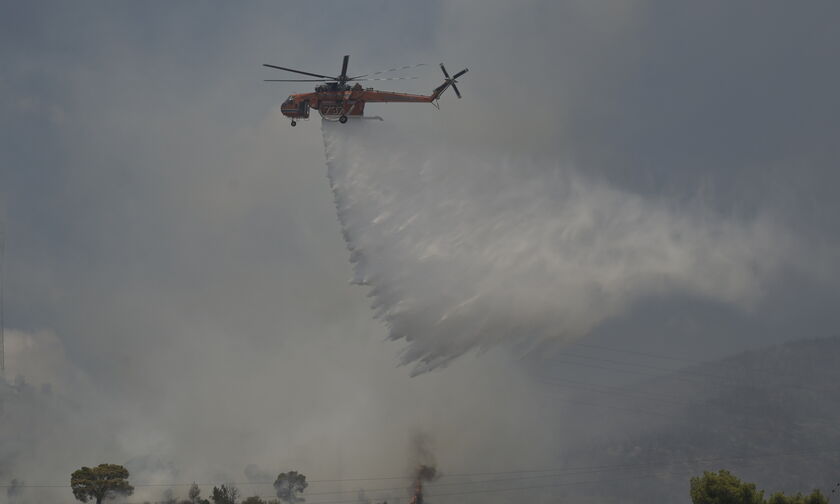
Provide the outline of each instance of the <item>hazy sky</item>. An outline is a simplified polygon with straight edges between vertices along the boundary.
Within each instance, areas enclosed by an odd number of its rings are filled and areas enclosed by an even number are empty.
[[[621,314],[599,322],[587,338],[600,344],[708,359],[790,339],[837,335],[840,237],[837,163],[840,155],[839,5],[835,2],[504,2],[458,0],[450,2],[2,2],[0,21],[0,204],[6,228],[5,311],[10,343],[7,378],[19,372],[35,385],[49,381],[84,413],[43,445],[36,424],[22,420],[19,429],[32,429],[32,445],[0,473],[0,479],[63,481],[78,466],[144,457],[177,467],[176,481],[242,479],[242,468],[253,462],[271,473],[296,467],[314,478],[393,475],[405,469],[411,436],[420,429],[431,434],[444,472],[508,470],[552,464],[564,442],[562,404],[547,400],[533,368],[552,365],[499,348],[415,379],[398,362],[403,343],[386,341],[387,328],[373,317],[366,289],[347,283],[353,274],[327,178],[319,118],[291,128],[278,109],[283,98],[310,86],[262,82],[288,76],[259,65],[270,63],[321,73],[339,72],[341,56],[350,54],[351,74],[421,62],[417,80],[389,83],[386,89],[428,92],[440,83],[439,61],[452,72],[470,67],[460,84],[463,100],[446,94],[440,111],[425,105],[392,104],[368,107],[421,146],[475,152],[486,157],[528,159],[527,179],[546,175],[540,167],[566,165],[594,182],[660,207],[737,222],[769,222],[785,234],[785,260],[761,281],[751,302],[733,305],[689,293],[640,298]],[[745,252],[760,259],[779,254],[774,244],[749,242]],[[40,465],[55,450],[63,454]]]

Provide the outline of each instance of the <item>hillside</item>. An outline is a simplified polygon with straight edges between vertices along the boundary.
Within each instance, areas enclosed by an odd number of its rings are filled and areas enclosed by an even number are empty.
[[[571,485],[563,485],[561,493],[580,502],[588,498],[604,502],[688,502],[688,479],[704,471],[725,468],[769,491],[802,491],[819,488],[829,491],[840,479],[840,338],[792,342],[745,353],[717,362],[699,365],[625,389],[610,402],[611,414],[629,421],[634,427],[611,433],[577,447],[565,457],[564,466],[586,468],[564,478]],[[598,481],[594,484],[573,483],[585,480]]]

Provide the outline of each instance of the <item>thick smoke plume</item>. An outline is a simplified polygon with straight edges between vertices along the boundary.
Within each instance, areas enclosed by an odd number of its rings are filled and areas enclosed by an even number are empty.
[[[427,433],[419,430],[412,435],[410,443],[410,462],[412,473],[412,478],[415,485],[425,482],[434,481],[440,475],[436,469],[437,463],[432,447],[432,437]]]
[[[348,125],[325,123],[323,129],[329,176],[338,213],[354,267],[354,282],[369,286],[376,316],[388,324],[391,339],[408,341],[401,362],[414,364],[415,375],[442,366],[465,353],[503,343],[530,349],[542,343],[569,341],[587,334],[607,319],[621,314],[644,297],[682,294],[747,308],[759,300],[764,284],[787,258],[791,241],[765,217],[740,220],[714,214],[698,203],[681,205],[665,200],[649,200],[549,163],[514,161],[448,149],[437,144],[416,145],[385,123],[360,122]]]
[[[434,481],[440,476],[436,467],[436,460],[432,448],[432,439],[426,432],[416,432],[411,439],[411,462],[413,465],[413,486],[412,484],[413,496],[408,504],[423,504],[423,483]]]
[[[436,468],[432,466],[420,465],[417,469],[415,478],[417,482],[424,482],[433,481],[437,478],[438,474]]]

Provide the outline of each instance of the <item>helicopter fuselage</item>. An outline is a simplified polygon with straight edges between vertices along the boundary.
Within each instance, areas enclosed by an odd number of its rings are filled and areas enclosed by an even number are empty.
[[[296,94],[290,95],[281,106],[281,112],[286,116],[292,118],[308,118],[311,107],[315,109],[325,118],[330,119],[342,116],[363,116],[365,104],[369,102],[431,102],[438,98],[436,94],[424,95],[379,91],[372,88],[363,88],[359,86],[345,86],[345,90],[331,89],[336,86],[323,85],[317,87],[315,92]]]

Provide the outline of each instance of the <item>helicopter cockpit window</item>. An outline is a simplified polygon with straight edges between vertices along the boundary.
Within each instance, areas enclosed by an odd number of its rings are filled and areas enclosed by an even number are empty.
[[[292,98],[291,96],[286,100],[286,104],[293,104],[294,102],[293,96]]]

